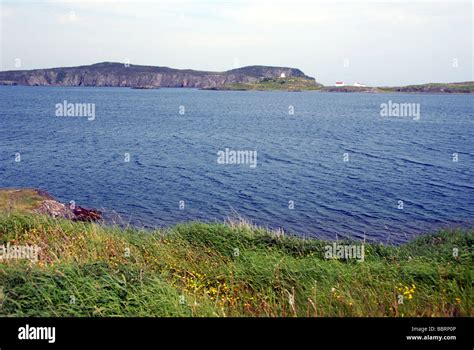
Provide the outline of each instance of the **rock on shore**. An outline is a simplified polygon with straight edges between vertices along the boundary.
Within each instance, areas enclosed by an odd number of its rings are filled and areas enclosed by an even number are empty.
[[[21,213],[30,212],[47,215],[56,218],[63,218],[75,221],[99,221],[102,217],[101,212],[94,209],[88,209],[75,205],[66,205],[58,201],[46,192],[36,189],[0,189],[0,212],[17,213]]]

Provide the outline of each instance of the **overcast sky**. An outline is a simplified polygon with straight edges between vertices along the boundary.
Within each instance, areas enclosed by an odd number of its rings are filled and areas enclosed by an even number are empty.
[[[27,69],[82,65],[106,61],[124,62],[127,58],[131,63],[215,71],[221,71],[248,65],[295,66],[325,85],[333,85],[335,81],[359,82],[378,86],[433,82],[473,81],[473,7],[471,1],[361,1],[246,1],[190,1],[43,1],[1,0],[0,70],[15,70],[15,59],[20,59],[22,69]]]

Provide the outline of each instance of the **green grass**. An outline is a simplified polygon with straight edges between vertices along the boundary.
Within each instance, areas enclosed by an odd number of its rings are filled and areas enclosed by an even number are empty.
[[[396,87],[357,87],[348,85],[343,87],[327,86],[323,86],[312,80],[294,77],[288,78],[265,78],[255,83],[241,83],[227,84],[221,89],[226,90],[247,90],[270,91],[291,91],[314,90],[326,92],[338,92],[336,91],[351,92],[409,92],[420,93],[424,92],[435,93],[474,93],[474,82],[444,83],[434,83]]]
[[[293,77],[287,78],[264,78],[259,81],[255,83],[242,83],[226,84],[223,89],[230,90],[254,90],[269,91],[278,90],[289,91],[312,90],[320,90],[323,86],[312,80],[303,78]]]
[[[23,213],[23,214],[32,212],[34,209],[38,208],[42,201],[49,198],[46,194],[34,189],[0,189],[0,212],[3,213]]]
[[[328,242],[278,236],[240,221],[225,225],[197,223],[177,226],[167,230],[147,231],[73,222],[32,215],[0,215],[0,244],[37,245],[42,249],[38,263],[21,260],[5,260],[0,263],[0,315],[5,316],[434,316],[473,315],[471,291],[474,231],[440,232],[398,247],[369,244],[365,245],[365,262],[325,260],[324,247]],[[403,304],[397,303],[397,296],[406,293]],[[453,247],[459,250],[458,258],[453,257]]]
[[[468,82],[446,83],[432,83],[416,85],[411,85],[399,87],[382,87],[376,88],[382,92],[394,92],[398,91],[405,92],[436,92],[459,93],[474,93],[474,82]]]
[[[13,215],[1,214],[0,219],[0,244],[37,245],[42,249],[37,263],[24,260],[4,260],[0,262],[0,316],[399,316],[472,316],[472,276],[474,231],[446,231],[423,237],[401,246],[386,246],[379,244],[365,244],[365,261],[325,260],[324,254],[325,241],[297,239],[271,233],[242,221],[220,224],[192,223],[154,232],[53,219],[37,215]],[[397,303],[397,295],[405,293],[403,304]],[[453,257],[453,247],[459,249],[458,257]]]
[[[343,87],[329,86],[324,86],[312,80],[298,77],[290,77],[288,78],[264,78],[254,83],[236,83],[224,85],[220,90],[247,90],[270,91],[291,91],[314,90],[326,92],[408,92],[420,93],[422,92],[439,93],[474,93],[474,82],[440,83],[434,83],[396,87],[357,87],[349,85]]]

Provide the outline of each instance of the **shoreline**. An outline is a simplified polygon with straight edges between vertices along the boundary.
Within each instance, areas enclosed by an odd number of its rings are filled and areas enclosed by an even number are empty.
[[[140,91],[157,90],[165,90],[169,89],[176,90],[182,89],[185,90],[195,90],[221,92],[288,92],[297,93],[301,92],[324,93],[360,94],[398,94],[421,95],[469,95],[474,94],[474,89],[469,91],[421,91],[386,89],[377,87],[365,90],[366,89],[352,89],[348,90],[343,88],[327,86],[317,89],[300,89],[296,90],[290,89],[267,89],[237,88],[233,89],[229,88],[205,88],[183,87],[139,87],[117,86],[72,86],[50,85],[40,85],[4,84],[0,83],[0,87],[16,87],[47,88],[78,88],[83,89],[106,88],[127,89]]]
[[[313,236],[303,236],[296,232],[286,231],[280,227],[260,226],[242,217],[229,217],[222,221],[215,220],[205,221],[199,221],[193,220],[161,226],[149,225],[131,225],[122,220],[121,215],[113,211],[108,211],[104,209],[86,208],[72,203],[68,205],[60,202],[46,191],[34,188],[0,188],[0,215],[23,215],[44,216],[56,219],[64,219],[74,222],[85,222],[96,223],[105,227],[112,228],[117,227],[123,229],[129,228],[134,230],[152,232],[158,230],[172,230],[175,226],[190,224],[219,225],[235,224],[242,225],[248,228],[267,232],[276,236],[283,236],[300,240],[332,242],[338,239],[330,239]],[[416,240],[421,237],[428,236],[444,231],[465,231],[474,230],[474,224],[462,223],[458,224],[447,224],[428,231],[411,234],[407,241],[397,242],[390,241],[390,245],[398,247]],[[385,244],[380,240],[369,237],[363,240],[369,244]],[[342,235],[341,239],[355,242],[360,240]]]

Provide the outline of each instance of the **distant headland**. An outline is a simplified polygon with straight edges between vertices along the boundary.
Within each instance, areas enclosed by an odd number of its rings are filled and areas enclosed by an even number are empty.
[[[223,72],[213,72],[192,70],[188,69],[184,70],[153,66],[130,65],[119,63],[104,62],[91,65],[75,67],[43,69],[10,71],[0,72],[0,84],[5,85],[54,86],[79,86],[102,87],[124,87],[148,89],[165,87],[172,88],[186,88],[217,89],[221,90],[234,89],[238,86],[254,85],[259,84],[267,79],[282,78],[298,81],[305,87],[319,88],[323,85],[316,83],[314,78],[307,76],[299,69],[285,67],[251,66],[234,69]]]
[[[391,92],[440,93],[474,93],[474,81],[452,83],[434,83],[396,87],[369,87],[362,84],[346,85],[340,82],[333,86],[325,86],[317,82],[315,78],[305,75],[300,69],[287,67],[257,66],[248,66],[220,72],[201,71],[188,69],[175,69],[167,67],[135,65],[110,62],[104,62],[84,66],[26,70],[0,71],[0,85],[51,86],[119,87],[125,87],[139,89],[174,88],[194,88],[210,90],[254,90],[271,91],[275,90],[292,91],[312,90],[326,92],[364,92],[368,93]]]

